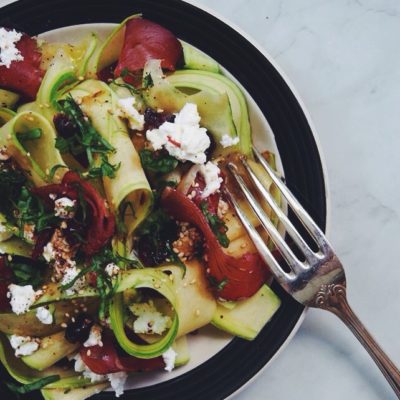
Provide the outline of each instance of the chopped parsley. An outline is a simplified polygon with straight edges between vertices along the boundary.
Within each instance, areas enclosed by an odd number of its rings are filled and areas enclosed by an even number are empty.
[[[210,283],[210,285],[218,291],[221,291],[225,287],[228,282],[228,279],[226,278],[219,282],[217,280],[214,276],[209,275],[208,277],[207,275],[208,280]]]
[[[105,270],[105,266],[110,263],[114,263],[125,270],[129,266],[137,266],[137,262],[133,260],[124,257],[114,252],[109,247],[105,247],[97,254],[93,256],[88,266],[82,268],[78,275],[72,280],[68,284],[62,285],[61,290],[67,290],[74,286],[77,280],[89,273],[93,273],[95,276],[95,286],[98,292],[100,301],[99,308],[99,319],[105,319],[107,310],[114,295],[117,286]]]
[[[152,87],[154,86],[154,82],[152,77],[151,74],[147,73],[143,78],[143,89],[147,89]]]
[[[176,168],[178,164],[178,160],[170,155],[166,153],[159,152],[155,152],[148,150],[140,150],[140,156],[141,162],[143,167],[146,172],[166,174],[172,171]]]
[[[208,204],[205,200],[200,203],[200,208],[203,214],[207,220],[212,230],[213,231],[222,247],[227,248],[230,242],[226,234],[228,229],[225,223],[216,215],[209,212],[208,208]]]
[[[70,153],[75,156],[84,154],[87,159],[89,167],[87,175],[90,178],[95,178],[105,176],[113,179],[120,165],[111,164],[108,160],[108,156],[115,151],[114,147],[105,139],[101,136],[91,123],[89,119],[82,111],[70,94],[65,99],[58,102],[61,112],[68,117],[70,123],[73,127],[74,134],[63,137],[61,136],[57,137],[55,147],[62,153]]]
[[[34,225],[37,232],[40,232],[52,226],[56,223],[57,219],[53,212],[46,211],[44,204],[37,196],[34,196],[28,188],[25,186],[21,188],[19,197],[15,204],[14,216],[16,224],[22,233],[25,225]]]
[[[61,379],[59,375],[51,375],[46,377],[45,377],[28,384],[22,385],[12,382],[5,382],[5,383],[9,390],[17,395],[17,396],[29,393],[33,391],[42,389],[42,388],[51,383],[53,383]]]

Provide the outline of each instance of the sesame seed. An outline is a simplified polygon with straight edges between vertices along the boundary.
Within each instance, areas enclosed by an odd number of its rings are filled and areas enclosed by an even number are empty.
[[[191,196],[194,197],[196,196],[196,192],[194,189],[191,193]]]
[[[63,323],[62,322],[61,327],[65,329],[66,327],[67,329],[67,324],[65,323]]]
[[[78,79],[79,81],[83,81],[84,79],[84,77],[83,76],[79,76]]]
[[[196,309],[195,314],[197,317],[200,315],[200,310],[198,309]]]
[[[87,351],[87,356],[91,356],[91,351],[89,348]]]
[[[173,247],[173,252],[177,254],[179,253],[179,250],[177,248]]]
[[[72,317],[71,320],[74,324],[75,322],[76,321],[74,317]]]
[[[12,255],[9,254],[7,257],[8,261],[12,261]]]
[[[155,283],[154,286],[154,288],[158,289],[162,286],[158,283]]]
[[[84,307],[83,310],[83,312],[87,312],[88,311],[87,307]]]
[[[185,256],[186,255],[182,252],[179,252],[178,255],[179,258],[181,258]]]
[[[240,248],[244,249],[247,245],[246,243],[242,243],[240,246]]]

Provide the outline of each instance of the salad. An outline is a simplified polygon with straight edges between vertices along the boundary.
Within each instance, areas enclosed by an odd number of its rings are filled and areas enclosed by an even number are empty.
[[[245,97],[235,83],[223,74],[219,65],[205,54],[179,39],[167,29],[137,14],[124,20],[103,42],[94,32],[78,43],[50,43],[9,28],[0,28],[0,251],[0,360],[12,378],[5,383],[11,391],[22,394],[40,389],[45,399],[83,399],[109,388],[121,396],[128,376],[155,370],[170,371],[191,361],[186,336],[209,324],[246,340],[253,340],[280,306],[280,301],[269,287],[271,276],[224,193],[226,187],[234,188],[225,165],[246,156],[279,204],[279,194],[266,173],[252,159],[251,129]],[[274,154],[265,151],[266,160],[274,167]],[[260,223],[247,207],[249,217],[256,226]],[[264,201],[264,208],[274,222],[273,214]]]

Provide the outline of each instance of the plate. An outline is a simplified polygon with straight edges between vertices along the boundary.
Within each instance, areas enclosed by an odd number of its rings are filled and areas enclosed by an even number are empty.
[[[240,33],[210,13],[189,3],[179,0],[137,0],[130,2],[123,0],[47,0],[21,0],[0,10],[0,26],[10,26],[36,36],[46,31],[46,37],[56,37],[61,34],[58,29],[74,25],[95,24],[90,26],[65,28],[79,37],[82,30],[91,29],[105,32],[112,27],[106,23],[120,23],[126,16],[139,13],[173,31],[180,39],[185,40],[216,59],[232,77],[241,84],[248,98],[253,132],[258,145],[278,153],[281,167],[284,171],[286,182],[321,228],[325,230],[327,205],[324,172],[315,135],[301,104],[284,77],[269,58]],[[277,284],[274,289],[282,300],[281,308],[253,342],[217,335],[212,329],[191,338],[192,361],[189,365],[176,371],[173,375],[161,374],[141,375],[132,384],[133,389],[126,391],[124,398],[139,400],[172,400],[223,399],[233,394],[259,372],[278,352],[293,334],[298,326],[304,311],[303,307],[286,295]],[[115,398],[113,392],[104,392],[98,395],[99,400]]]

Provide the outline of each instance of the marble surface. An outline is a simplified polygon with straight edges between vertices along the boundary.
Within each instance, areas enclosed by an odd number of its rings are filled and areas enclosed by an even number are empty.
[[[400,146],[400,55],[398,46],[400,34],[400,3],[396,0],[219,0],[196,0],[199,5],[210,7],[249,34],[274,58],[295,86],[310,113],[319,136],[327,167],[331,197],[331,219],[330,238],[346,267],[349,290],[349,300],[363,321],[397,364],[400,364],[400,327],[397,319],[400,314],[400,270],[397,264],[400,239],[400,189],[397,175],[400,164],[398,154]],[[357,341],[335,317],[319,310],[310,310],[297,334],[278,358],[239,394],[235,396],[235,400],[289,400],[346,399],[381,400],[395,398],[383,377]],[[0,0],[0,6],[7,4],[10,0]]]

